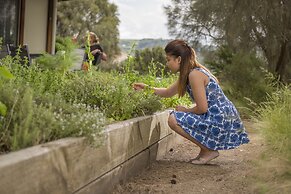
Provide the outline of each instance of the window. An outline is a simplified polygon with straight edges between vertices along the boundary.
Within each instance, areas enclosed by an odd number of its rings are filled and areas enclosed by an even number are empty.
[[[0,0],[0,36],[2,39],[3,45],[8,44],[12,44],[17,45],[18,41],[18,22],[19,14],[18,16],[19,10],[19,0]]]

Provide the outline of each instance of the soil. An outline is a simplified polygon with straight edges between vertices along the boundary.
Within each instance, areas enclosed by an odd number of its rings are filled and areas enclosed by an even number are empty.
[[[254,167],[253,161],[259,157],[264,148],[262,139],[256,131],[252,129],[252,124],[248,122],[245,122],[246,128],[250,138],[250,142],[232,150],[220,151],[220,156],[206,165],[194,165],[188,162],[190,159],[195,157],[199,153],[199,148],[186,139],[182,144],[176,145],[169,151],[163,159],[153,163],[150,168],[146,170],[136,177],[131,178],[124,184],[117,186],[113,192],[113,194],[125,194],[129,193],[138,194],[175,194],[216,193],[230,194],[253,193],[253,188],[251,182],[251,174]]]

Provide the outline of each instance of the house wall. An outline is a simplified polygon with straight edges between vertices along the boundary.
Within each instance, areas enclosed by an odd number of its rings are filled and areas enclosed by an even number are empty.
[[[56,21],[56,0],[26,0],[25,10],[24,29],[24,33],[23,44],[28,44],[30,54],[40,54],[45,52],[54,53],[55,43]],[[54,16],[51,20],[53,23],[52,38],[52,42],[48,44],[52,44],[52,50],[50,51],[46,51],[47,45],[47,35],[48,13],[48,2],[50,1],[54,1]]]
[[[28,0],[26,1],[25,10],[24,31],[24,38],[23,43],[28,45],[30,53],[34,54],[37,53],[42,53],[46,51],[47,30],[47,26],[48,4],[48,0]]]

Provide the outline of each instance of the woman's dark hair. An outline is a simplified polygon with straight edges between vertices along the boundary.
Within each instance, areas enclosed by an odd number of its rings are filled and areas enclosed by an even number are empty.
[[[186,87],[189,74],[192,70],[192,69],[197,67],[205,69],[208,72],[217,80],[215,76],[213,76],[209,70],[198,62],[196,58],[196,54],[193,48],[190,47],[185,41],[177,39],[170,42],[166,45],[165,49],[164,49],[166,54],[178,58],[176,57],[181,57],[180,69],[179,70],[180,72],[178,84],[178,93],[179,97],[181,97],[185,95],[186,91]]]

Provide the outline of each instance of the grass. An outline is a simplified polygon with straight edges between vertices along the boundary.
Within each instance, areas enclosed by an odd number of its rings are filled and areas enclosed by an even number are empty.
[[[291,123],[290,125],[291,117],[291,91],[290,86],[285,86],[277,91],[270,95],[267,102],[265,103],[257,110],[258,114],[257,126],[265,140],[266,149],[257,165],[258,171],[254,174],[257,179],[257,184],[255,189],[257,193],[291,193]]]

